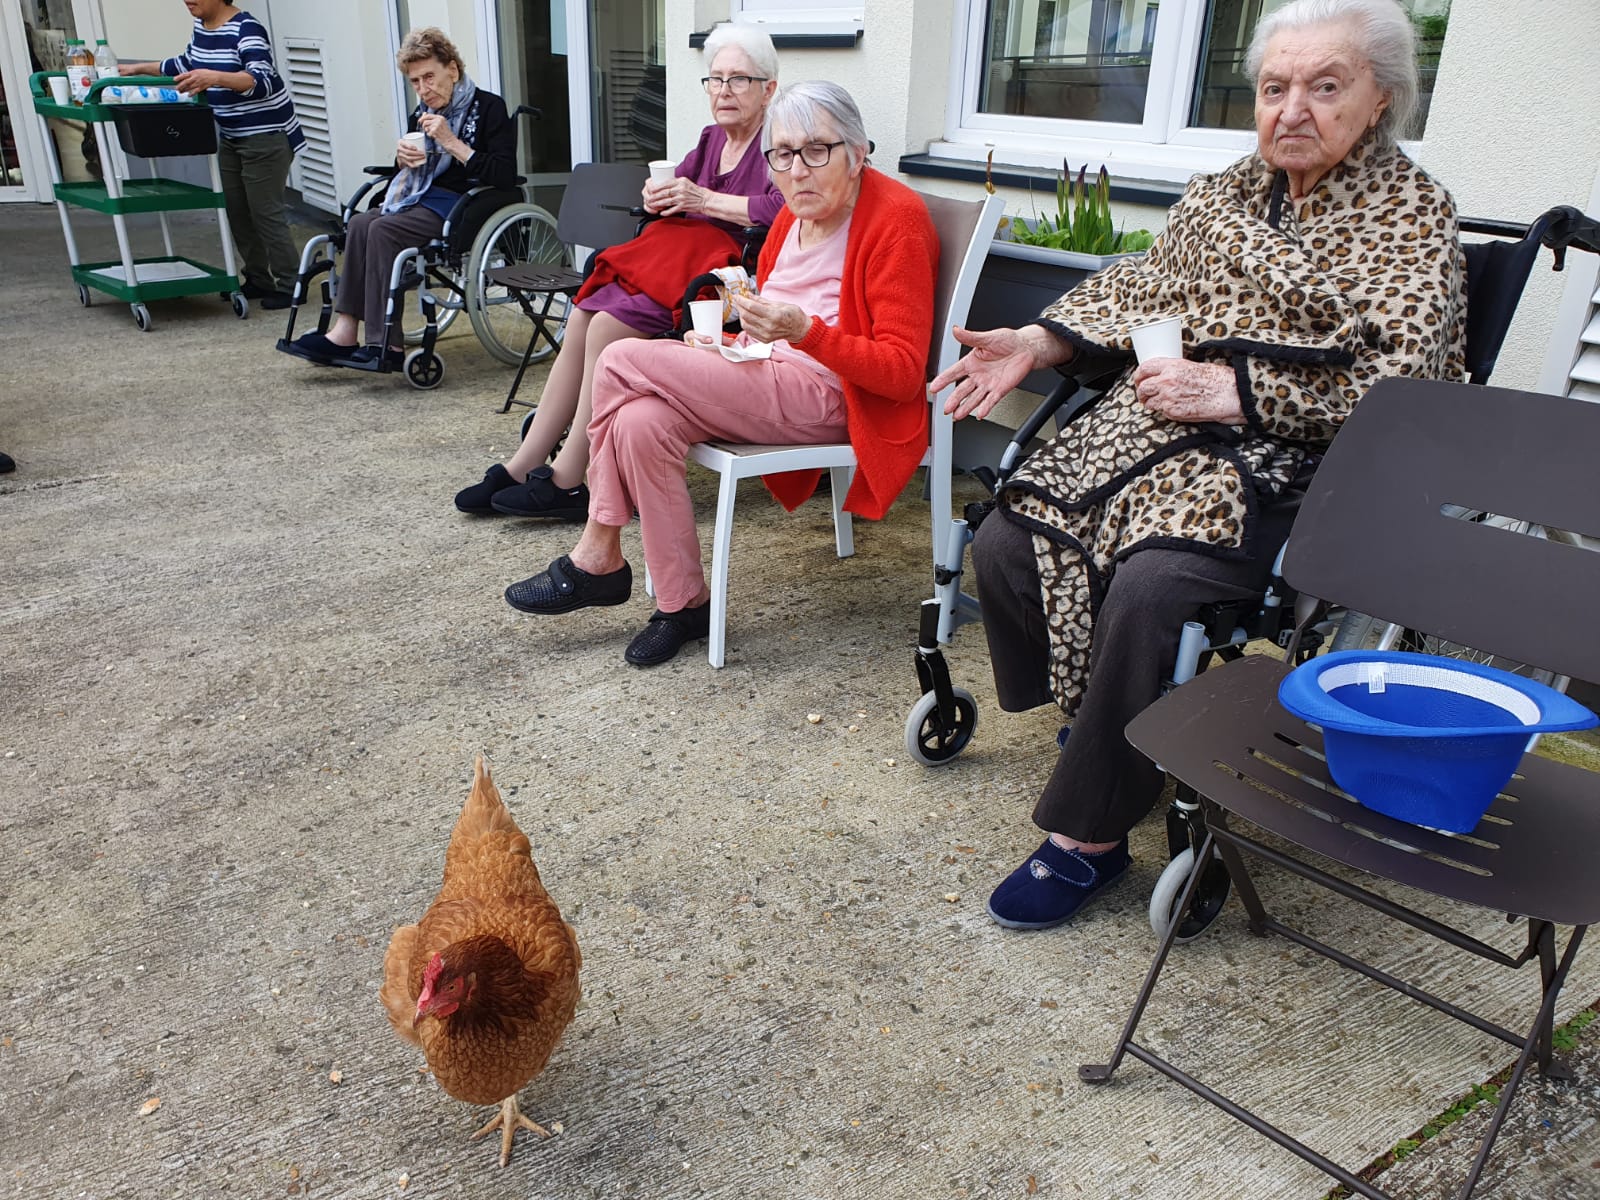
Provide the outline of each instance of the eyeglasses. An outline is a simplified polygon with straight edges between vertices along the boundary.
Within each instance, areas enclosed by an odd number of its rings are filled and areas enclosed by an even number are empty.
[[[764,156],[773,171],[786,172],[792,169],[794,159],[798,156],[805,165],[814,169],[828,165],[833,150],[847,143],[842,140],[826,143],[810,143],[796,150],[775,147],[764,152]]]
[[[702,86],[708,94],[715,94],[719,91],[725,89],[735,95],[741,95],[747,92],[752,84],[768,82],[767,77],[753,77],[745,75],[736,75],[727,77],[708,76],[701,79]]]

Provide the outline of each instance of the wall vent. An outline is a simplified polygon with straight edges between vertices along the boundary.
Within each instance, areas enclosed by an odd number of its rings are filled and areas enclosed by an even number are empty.
[[[329,112],[321,41],[301,38],[284,38],[280,64],[307,142],[295,159],[294,183],[306,203],[336,214],[342,208],[335,181],[332,125]]]

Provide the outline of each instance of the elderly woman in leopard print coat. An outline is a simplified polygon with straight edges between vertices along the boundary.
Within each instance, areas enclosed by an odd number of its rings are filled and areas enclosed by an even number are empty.
[[[1014,474],[975,541],[974,560],[1000,703],[1013,712],[1056,701],[1071,723],[1056,766],[1033,815],[1050,837],[993,892],[988,912],[1002,926],[1035,930],[1061,924],[1127,869],[1127,834],[1159,796],[1161,774],[1123,739],[1125,723],[1155,699],[1173,665],[1180,626],[1201,604],[1249,597],[1293,516],[1285,500],[1371,383],[1389,375],[1460,378],[1464,329],[1464,266],[1451,199],[1394,144],[1414,110],[1418,91],[1412,26],[1395,0],[1295,0],[1261,20],[1246,60],[1256,86],[1257,151],[1217,175],[1197,177],[1171,211],[1166,229],[1143,260],[1121,260],[1071,291],[1024,329],[956,333],[973,351],[932,384],[956,385],[945,406],[955,417],[983,416],[1032,370],[1069,363],[1080,355],[1130,354],[1130,328],[1173,315],[1184,321],[1184,355],[1132,365],[1102,400]]]

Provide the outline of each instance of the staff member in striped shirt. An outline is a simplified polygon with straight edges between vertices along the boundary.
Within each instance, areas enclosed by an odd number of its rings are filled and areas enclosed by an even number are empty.
[[[180,92],[191,95],[203,93],[212,109],[220,137],[218,158],[229,224],[244,266],[243,294],[270,309],[288,307],[299,256],[290,235],[284,190],[294,155],[305,142],[288,91],[275,66],[267,33],[257,18],[224,0],[183,0],[195,20],[191,41],[183,53],[175,58],[120,66],[122,75],[145,74],[174,76]]]

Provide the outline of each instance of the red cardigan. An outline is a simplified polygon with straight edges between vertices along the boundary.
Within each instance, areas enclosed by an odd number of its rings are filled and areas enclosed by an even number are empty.
[[[848,232],[841,285],[839,323],[831,327],[814,315],[809,333],[791,344],[837,374],[843,385],[850,442],[859,463],[844,508],[869,519],[880,519],[915,471],[928,447],[929,404],[926,389],[939,251],[939,238],[923,201],[915,192],[868,166],[862,173],[860,192]],[[764,476],[768,489],[790,511],[811,495],[822,475],[819,469]],[[758,287],[765,285],[795,218],[786,206],[775,220],[758,261]]]

